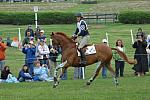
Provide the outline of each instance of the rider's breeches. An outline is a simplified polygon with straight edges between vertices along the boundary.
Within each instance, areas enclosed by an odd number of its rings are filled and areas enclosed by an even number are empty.
[[[83,37],[82,36],[80,42],[79,40],[79,44],[78,48],[81,49],[82,48],[89,43],[90,37],[91,36],[87,35]]]

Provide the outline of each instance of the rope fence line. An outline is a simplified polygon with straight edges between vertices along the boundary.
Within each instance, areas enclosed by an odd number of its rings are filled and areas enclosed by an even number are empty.
[[[144,55],[145,55],[149,56],[150,54],[126,54],[127,56],[131,55],[135,56],[133,55],[141,55],[139,56]],[[19,59],[15,59],[16,60],[14,61],[19,61],[30,60],[28,59],[27,59],[23,58],[25,59],[21,58]],[[5,61],[10,60],[14,60],[14,59],[7,59],[6,57]],[[59,57],[57,56],[50,56],[53,57]],[[50,59],[49,57],[48,59]],[[37,60],[36,58],[35,60]],[[57,62],[59,62],[58,60]]]

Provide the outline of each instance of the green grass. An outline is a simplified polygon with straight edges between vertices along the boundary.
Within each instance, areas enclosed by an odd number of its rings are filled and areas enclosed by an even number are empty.
[[[149,73],[144,77],[134,77],[133,73],[132,66],[128,64],[125,64],[124,78],[119,78],[120,85],[116,87],[112,82],[112,79],[110,74],[108,71],[108,77],[110,77],[106,79],[102,79],[101,75],[95,80],[91,86],[85,86],[86,81],[88,80],[95,70],[96,64],[94,64],[87,67],[86,68],[86,79],[84,80],[73,80],[73,76],[74,70],[72,67],[68,69],[68,80],[64,80],[60,82],[60,86],[57,87],[59,88],[53,89],[52,87],[53,83],[43,82],[22,83],[14,84],[0,84],[0,100],[78,100],[76,99],[85,100],[139,100],[149,100],[150,96],[149,95],[149,89],[150,91],[149,82],[150,75]],[[119,38],[123,39],[126,49],[126,54],[127,54],[129,58],[133,58],[134,52],[134,48],[133,50],[131,43],[130,30],[131,28],[135,34],[137,30],[140,26],[147,33],[149,33],[149,24],[144,25],[142,24],[137,25],[129,24],[127,25],[118,23],[116,24],[105,24],[89,25],[89,29],[91,36],[91,43],[95,44],[101,42],[101,40],[105,37],[105,33],[107,32],[109,36],[109,43],[111,47],[115,47],[115,41]],[[6,65],[9,65],[11,70],[13,74],[14,74],[17,78],[18,72],[24,63],[24,54],[16,48],[8,48],[6,54]],[[44,29],[47,36],[48,38],[51,31],[55,32],[59,31],[64,32],[69,36],[71,36],[75,29],[75,25],[41,25],[42,29]],[[3,37],[6,38],[6,36],[17,36],[18,28],[21,28],[22,39],[24,35],[24,31],[27,26],[22,26],[4,25],[0,25],[1,32]],[[113,69],[114,67],[114,61],[112,60]]]
[[[98,4],[81,4],[77,2],[73,3],[72,2],[68,3],[0,3],[0,11],[9,12],[27,12],[33,12],[33,6],[39,6],[39,11],[41,12],[45,11],[60,12],[89,12],[106,13],[110,13],[117,12],[117,13],[121,11],[131,10],[135,11],[139,10],[140,11],[150,11],[150,1],[148,0],[97,0],[98,2]]]
[[[52,83],[44,82],[23,83],[13,84],[1,84],[0,87],[0,95],[1,95],[0,99],[3,100],[78,100],[76,99],[85,100],[149,100],[150,96],[149,95],[149,76],[144,76],[146,77],[127,77],[119,79],[120,81],[120,85],[116,87],[112,82],[112,78],[104,79],[99,78],[95,80],[91,86],[86,86],[85,84],[86,80],[71,80],[61,81],[60,86],[54,89],[52,87]]]

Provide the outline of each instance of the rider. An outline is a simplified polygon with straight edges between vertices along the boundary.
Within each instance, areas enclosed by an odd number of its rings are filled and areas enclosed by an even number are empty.
[[[73,37],[79,37],[77,36],[81,37],[81,40],[79,42],[78,49],[81,55],[81,65],[85,66],[86,62],[85,55],[83,51],[82,50],[83,47],[88,44],[88,42],[90,38],[87,25],[85,21],[84,22],[82,13],[76,13],[75,15],[77,22],[77,27],[75,33],[74,32]]]

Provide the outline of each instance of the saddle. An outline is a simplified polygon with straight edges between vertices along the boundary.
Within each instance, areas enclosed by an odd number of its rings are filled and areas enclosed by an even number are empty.
[[[93,45],[87,44],[89,45],[85,45],[83,48],[83,51],[85,55],[89,55],[94,54],[96,53],[96,49],[94,43]],[[78,56],[81,56],[79,50],[78,52],[78,48],[77,50]]]

